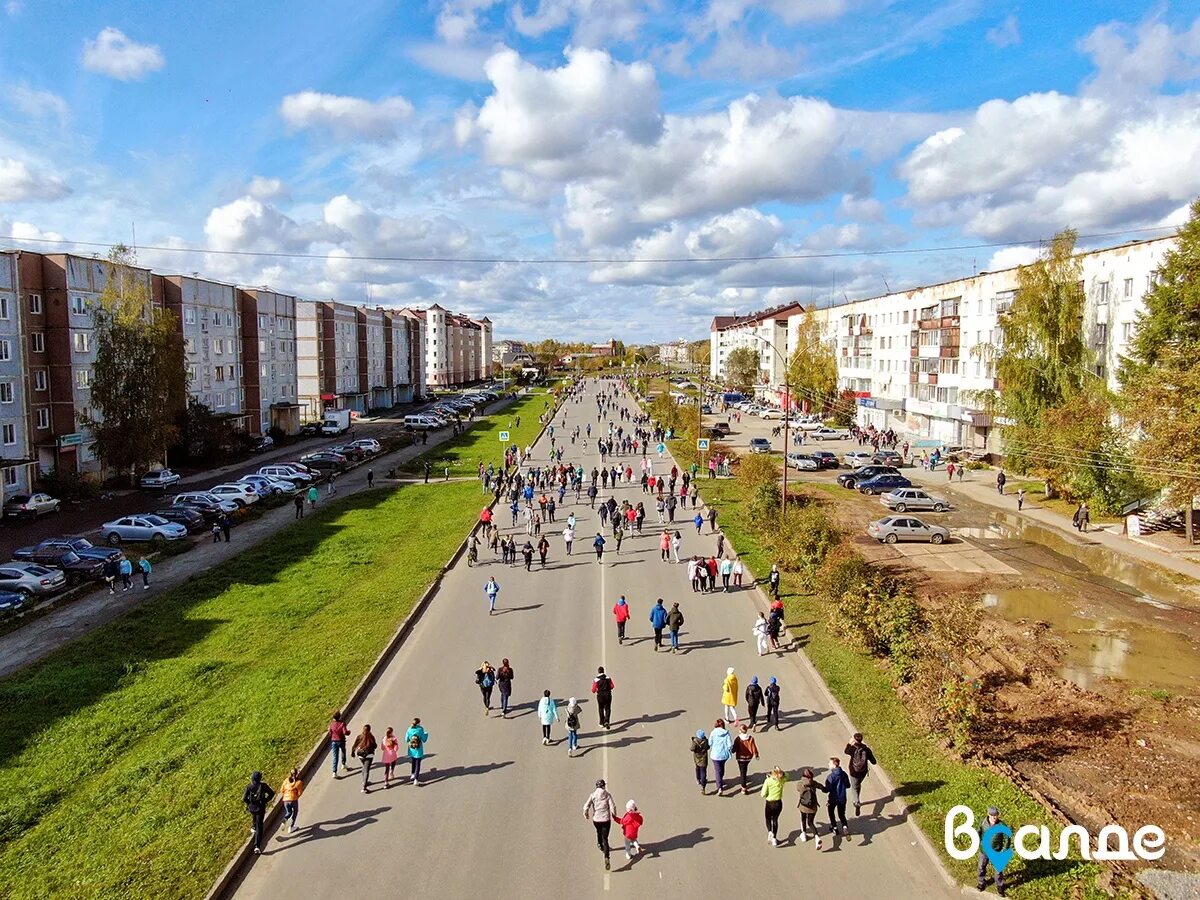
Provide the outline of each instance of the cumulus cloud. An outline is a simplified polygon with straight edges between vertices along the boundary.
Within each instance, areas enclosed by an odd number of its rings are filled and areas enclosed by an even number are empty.
[[[352,140],[385,141],[396,137],[400,124],[409,118],[413,111],[412,103],[400,96],[371,101],[362,98],[321,93],[313,91],[304,91],[284,97],[279,109],[280,116],[291,130],[317,130],[327,132],[339,140]]]
[[[83,68],[123,81],[133,81],[140,80],[150,73],[164,69],[166,59],[158,46],[137,43],[115,27],[103,28],[96,38],[85,40],[82,58]]]
[[[756,40],[752,40],[742,33],[734,31],[720,36],[711,52],[699,67],[700,73],[712,77],[731,77],[744,80],[753,80],[763,78],[782,78],[795,74],[800,64],[802,54],[798,47],[790,51],[772,45],[765,35]]]
[[[994,272],[1023,265],[1027,265],[1038,259],[1040,255],[1038,248],[1030,246],[1013,246],[1003,248],[995,252],[985,266],[983,271]]]
[[[839,212],[843,217],[864,221],[881,221],[885,216],[885,209],[882,202],[871,196],[864,196],[848,193],[843,195],[839,204]]]
[[[291,198],[289,187],[281,179],[255,175],[246,186],[246,194],[255,199],[265,201],[277,200],[281,199],[286,200]]]
[[[1021,40],[1018,18],[1013,14],[1009,14],[1002,22],[989,29],[986,33],[987,41],[998,48],[1005,48],[1019,44]]]
[[[64,181],[57,176],[38,172],[32,169],[23,161],[7,157],[0,157],[0,202],[42,201],[55,200],[68,195],[71,191]]]

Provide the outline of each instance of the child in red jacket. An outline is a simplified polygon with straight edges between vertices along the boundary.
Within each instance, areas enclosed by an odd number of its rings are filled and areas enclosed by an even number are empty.
[[[641,852],[640,844],[637,839],[639,830],[643,823],[643,817],[636,804],[632,799],[627,802],[625,815],[614,820],[622,827],[624,838],[626,860],[631,860],[633,856]]]

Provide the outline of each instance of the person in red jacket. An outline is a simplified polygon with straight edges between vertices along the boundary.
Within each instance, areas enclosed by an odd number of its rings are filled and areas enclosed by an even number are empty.
[[[629,606],[627,604],[625,596],[621,595],[613,608],[613,613],[616,621],[618,640],[619,644],[622,644],[625,637],[626,624],[629,619],[631,614]]]
[[[715,555],[708,559],[706,566],[708,573],[708,583],[711,589],[715,590],[716,582],[718,571],[718,564]]]
[[[633,856],[637,855],[642,851],[638,839],[639,830],[644,821],[642,814],[638,810],[635,800],[630,799],[626,806],[626,813],[614,820],[621,826],[624,837],[625,855],[627,860],[632,860]]]

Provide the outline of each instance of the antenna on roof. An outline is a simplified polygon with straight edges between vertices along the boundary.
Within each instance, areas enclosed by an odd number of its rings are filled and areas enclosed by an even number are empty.
[[[886,278],[882,278],[882,276],[881,275],[881,279],[885,285],[885,288],[887,293],[891,293],[890,285],[888,283]]]

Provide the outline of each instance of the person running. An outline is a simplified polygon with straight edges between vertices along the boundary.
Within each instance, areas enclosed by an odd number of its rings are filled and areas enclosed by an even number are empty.
[[[370,772],[377,747],[377,743],[369,724],[364,724],[362,730],[356,739],[352,748],[352,753],[360,760],[362,768],[362,785],[361,790],[364,794],[369,793]]]
[[[601,533],[597,532],[594,540],[593,541],[593,548],[596,554],[596,558],[598,563],[602,564],[602,559],[604,551],[605,540]]]
[[[777,564],[773,564],[770,572],[768,576],[768,584],[774,600],[780,600],[780,588],[781,576]]]
[[[279,795],[284,809],[282,825],[292,834],[296,831],[299,808],[299,800],[303,792],[304,784],[300,777],[298,768],[293,767],[288,776],[281,784]]]
[[[664,606],[662,598],[658,598],[657,602],[650,612],[649,618],[654,634],[654,642],[653,648],[656,653],[662,648],[662,633],[668,622],[668,612]]]
[[[502,658],[501,666],[496,671],[495,678],[499,691],[502,714],[502,718],[507,716],[515,673],[509,662],[509,658]]]
[[[611,720],[611,712],[612,694],[615,684],[605,671],[604,666],[599,666],[591,687],[592,693],[596,695],[600,725],[606,729],[610,728]]]
[[[543,747],[551,744],[551,727],[559,718],[555,701],[551,698],[551,693],[547,688],[538,703],[537,714],[542,727],[543,741]]]
[[[253,845],[253,852],[256,856],[261,854],[264,826],[265,813],[271,800],[275,795],[274,791],[263,779],[262,772],[256,771],[252,773],[250,782],[245,789],[243,795],[243,803],[252,820]]]
[[[693,754],[696,780],[700,787],[701,794],[706,794],[707,776],[709,761],[709,745],[706,733],[700,728],[691,741],[691,750]]]
[[[566,725],[567,729],[568,757],[573,756],[575,751],[578,747],[578,733],[580,726],[580,715],[583,708],[573,696],[568,701],[565,711]]]
[[[679,633],[681,628],[684,623],[684,617],[679,607],[679,602],[674,602],[671,609],[667,615],[667,624],[671,646],[670,653],[677,654],[679,647]]]
[[[340,755],[342,765],[348,769],[348,762],[346,752],[346,743],[349,732],[349,724],[343,720],[343,713],[339,710],[333,713],[331,722],[328,728],[332,761],[332,769],[334,777],[338,777],[339,757]]]
[[[768,841],[771,846],[778,846],[777,832],[782,808],[783,791],[787,781],[787,776],[780,767],[775,766],[765,780],[760,793],[765,801],[764,814],[768,835]]]
[[[827,803],[830,820],[831,834],[837,834],[837,822],[840,817],[843,836],[849,833],[846,812],[847,789],[849,785],[849,778],[841,767],[839,758],[830,758],[830,770],[825,781],[825,788],[828,795]]]
[[[757,676],[753,676],[746,689],[745,696],[748,706],[749,726],[752,730],[757,725],[758,711],[764,698],[763,691],[759,684],[759,680]]]
[[[386,727],[384,740],[380,743],[381,761],[384,770],[385,789],[389,789],[401,749],[399,739],[395,736],[393,727]]]
[[[696,529],[696,534],[700,536],[704,520],[701,513],[697,512],[693,520],[693,523]]]
[[[814,774],[811,768],[805,768],[802,773],[802,777],[797,786],[799,795],[798,802],[798,807],[801,813],[801,841],[806,843],[810,830],[815,840],[815,848],[819,851],[821,847],[821,839],[814,820],[819,808],[818,791],[827,793],[826,788],[814,780]]]
[[[495,683],[495,671],[488,661],[484,660],[480,668],[475,671],[475,680],[480,689],[485,709],[485,716],[490,715],[492,693]]]
[[[779,730],[780,689],[776,677],[770,676],[768,685],[763,692],[767,710],[764,731],[769,730],[772,724]]]
[[[531,567],[534,553],[534,547],[527,539],[522,548],[522,555],[524,562],[525,568],[527,572],[531,571]]]
[[[760,611],[756,620],[752,628],[752,632],[756,640],[758,655],[763,656],[768,652],[769,646],[769,626],[764,613]]]
[[[497,597],[500,591],[500,587],[493,575],[485,584],[484,591],[489,603],[489,616],[494,615]]]
[[[734,756],[739,769],[743,794],[749,794],[749,784],[748,769],[751,761],[760,757],[754,737],[750,732],[750,725],[742,724],[733,744]]]
[[[849,790],[853,801],[855,816],[860,815],[861,799],[861,789],[862,783],[868,775],[871,765],[878,765],[870,747],[863,742],[863,735],[855,732],[851,741],[845,747],[844,752],[848,758]]]
[[[726,728],[725,720],[717,719],[712,730],[708,735],[709,755],[713,765],[716,785],[716,794],[719,795],[723,792],[724,786],[725,764],[732,755],[733,743],[732,737]]]
[[[406,732],[405,737],[411,768],[411,782],[418,787],[422,763],[425,755],[425,745],[430,737],[421,724],[420,718],[414,718],[410,727]]]
[[[630,799],[626,805],[626,811],[624,815],[614,820],[622,827],[624,841],[625,856],[628,862],[642,851],[638,839],[640,828],[644,823],[644,819],[634,800]]]
[[[598,847],[604,856],[604,865],[606,870],[611,869],[609,838],[612,819],[616,816],[616,807],[612,796],[606,789],[606,783],[602,778],[595,782],[595,790],[588,798],[584,807],[584,818],[592,822],[595,828]]]
[[[722,702],[724,709],[724,718],[731,723],[737,723],[736,703],[738,698],[738,680],[733,667],[729,667],[722,687]]]
[[[613,608],[613,612],[616,623],[618,640],[619,645],[623,644],[626,634],[626,625],[630,617],[631,612],[624,595],[621,595]]]

